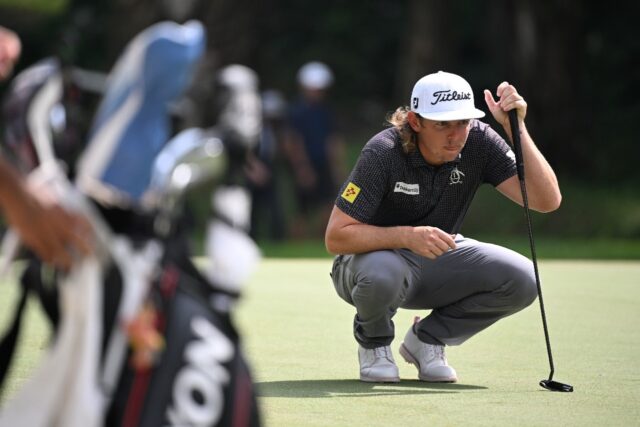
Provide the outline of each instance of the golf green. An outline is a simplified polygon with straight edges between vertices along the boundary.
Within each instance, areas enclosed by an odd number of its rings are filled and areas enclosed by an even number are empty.
[[[567,425],[573,426],[640,425],[640,266],[640,262],[540,261],[540,272],[556,371],[553,379],[574,385],[574,393],[551,392],[541,388],[537,382],[548,377],[549,369],[538,303],[496,324],[461,346],[447,348],[448,359],[458,372],[459,382],[455,384],[430,384],[417,381],[416,368],[405,363],[398,353],[399,339],[392,345],[402,380],[398,385],[366,384],[358,381],[357,346],[351,334],[353,309],[336,295],[328,275],[331,260],[283,259],[265,259],[248,285],[235,315],[236,322],[242,333],[245,352],[252,365],[263,419],[266,426],[468,426],[528,426]],[[46,342],[47,330],[35,303],[31,302],[19,356],[7,386],[9,395],[15,391],[37,363]],[[6,325],[11,313],[9,306],[15,298],[15,287],[6,280],[0,285],[0,324]],[[400,338],[416,315],[423,316],[428,313],[400,310],[394,319]]]
[[[402,360],[397,347],[414,316],[427,313],[400,310],[394,319],[399,338],[392,345],[402,382],[393,385],[360,383],[358,379],[357,346],[352,336],[353,309],[336,295],[329,277],[330,260],[287,260],[266,260],[248,287],[237,317],[244,334],[246,352],[253,363],[262,412],[268,426],[440,426],[497,425],[522,426],[571,425],[576,426],[640,425],[640,262],[541,261],[540,272],[556,372],[553,379],[574,385],[574,393],[551,392],[539,387],[539,380],[548,378],[549,368],[538,302],[523,311],[501,321],[460,346],[447,348],[448,359],[458,372],[459,382],[455,384],[431,384],[417,381],[417,369]]]

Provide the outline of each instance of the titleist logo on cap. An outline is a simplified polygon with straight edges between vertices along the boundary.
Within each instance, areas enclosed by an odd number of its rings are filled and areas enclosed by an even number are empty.
[[[412,111],[427,119],[441,121],[464,120],[484,117],[484,112],[475,108],[473,91],[466,79],[454,74],[440,71],[425,76],[418,80],[414,86],[410,100]]]
[[[445,90],[441,91],[437,91],[432,94],[435,99],[430,105],[435,105],[440,102],[455,101],[464,100],[468,100],[472,99],[471,93],[460,92],[449,90]]]

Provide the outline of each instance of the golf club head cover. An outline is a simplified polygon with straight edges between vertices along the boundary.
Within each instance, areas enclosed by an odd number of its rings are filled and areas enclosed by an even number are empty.
[[[84,192],[101,201],[126,203],[135,205],[148,187],[154,160],[170,136],[169,105],[179,97],[190,83],[197,63],[203,54],[205,45],[205,30],[200,22],[190,21],[183,25],[172,22],[163,22],[153,25],[136,36],[129,44],[108,78],[106,94],[99,107],[90,132],[88,145],[79,161],[77,183]]]

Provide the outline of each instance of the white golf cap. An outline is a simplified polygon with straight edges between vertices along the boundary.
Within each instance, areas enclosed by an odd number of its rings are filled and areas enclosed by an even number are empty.
[[[226,66],[219,71],[218,75],[218,79],[221,84],[236,90],[256,90],[259,84],[259,80],[258,75],[255,71],[248,67],[240,64],[232,64]]]
[[[320,90],[328,88],[333,82],[333,74],[330,68],[324,63],[316,61],[308,62],[300,68],[297,75],[298,83],[303,87],[310,89],[320,89]]]
[[[410,104],[412,111],[427,119],[441,121],[461,120],[485,117],[485,112],[475,108],[473,92],[468,82],[460,76],[450,73],[439,71],[439,72],[427,75],[418,80],[413,89]]]

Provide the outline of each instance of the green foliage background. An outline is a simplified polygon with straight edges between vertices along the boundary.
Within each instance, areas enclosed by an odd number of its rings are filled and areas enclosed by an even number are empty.
[[[527,126],[559,177],[564,198],[561,210],[545,216],[534,215],[535,235],[577,239],[640,239],[640,174],[636,119],[640,116],[639,85],[640,65],[640,41],[635,20],[640,14],[640,2],[624,2],[613,7],[598,2],[509,0],[439,2],[434,0],[316,1],[307,0],[215,1],[195,0],[196,10],[183,19],[200,18],[208,28],[211,61],[217,67],[238,62],[254,68],[260,76],[262,87],[280,89],[290,101],[296,96],[295,72],[303,62],[313,59],[323,60],[333,68],[336,78],[331,94],[348,147],[350,166],[367,139],[382,128],[386,113],[405,103],[412,84],[419,77],[440,68],[465,75],[475,89],[477,106],[483,108],[481,89],[495,88],[502,79],[514,83],[529,103]],[[60,52],[62,34],[70,28],[82,28],[72,53],[78,65],[107,72],[128,40],[144,27],[168,16],[163,3],[153,0],[54,0],[0,0],[0,24],[16,29],[24,39],[23,68],[45,56]],[[462,231],[471,234],[522,235],[521,214],[488,191],[480,191]],[[286,170],[281,171],[283,194],[290,189],[289,176]],[[207,198],[199,197],[196,210],[207,212]],[[285,200],[289,220],[294,209],[291,200]]]

